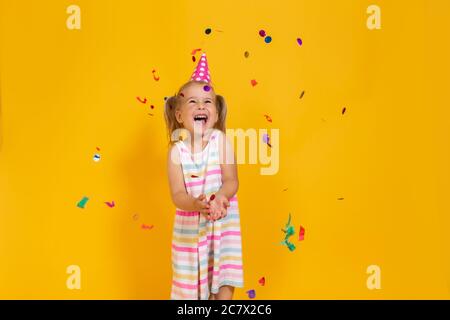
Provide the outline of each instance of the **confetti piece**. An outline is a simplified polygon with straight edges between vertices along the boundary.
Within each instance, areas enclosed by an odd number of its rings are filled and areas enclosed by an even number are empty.
[[[154,109],[154,105],[151,105],[150,108],[153,109]]]
[[[196,175],[191,175],[192,178],[198,178],[198,176]]]
[[[212,194],[210,197],[210,201],[214,200],[216,196],[214,195],[216,194]]]
[[[303,43],[301,38],[297,38],[297,43],[301,46]]]
[[[106,206],[107,205],[111,208],[115,207],[115,205],[114,201],[110,202],[105,202]]]
[[[144,104],[148,101],[147,100],[145,97],[143,100],[139,97],[136,97],[138,101]]]
[[[254,291],[253,289],[246,292],[247,293],[249,298],[252,299],[254,299],[256,295],[255,290]]]
[[[300,94],[300,99],[302,99],[305,93],[305,91],[302,91],[301,96]]]
[[[251,80],[251,84],[252,86],[256,86],[258,84],[256,80]]]
[[[205,34],[209,35],[210,33],[211,35],[211,30],[212,32],[211,28],[207,28],[205,31]]]
[[[258,280],[258,281],[261,286],[265,286],[265,277],[263,277]]]
[[[299,241],[303,241],[304,240],[305,230],[302,226],[300,226],[299,237]]]
[[[268,37],[265,37],[264,41],[267,43],[270,43],[272,41],[272,37],[270,36],[266,36]]]
[[[296,248],[294,244],[287,241],[286,240],[286,244],[288,248],[292,253]]]
[[[155,81],[159,81],[160,79],[160,77],[157,77],[155,74],[156,70],[154,68],[152,71],[153,77]]]
[[[196,62],[196,60],[195,56],[192,56],[192,61],[195,62]]]
[[[289,237],[290,237],[295,234],[294,226],[292,225],[291,224],[291,214],[289,214],[288,222],[287,223],[285,229],[281,229],[285,234],[286,232],[285,239],[280,243],[283,245],[287,246],[287,247],[291,252],[295,250],[296,248],[294,244],[290,242],[289,241]]]
[[[203,87],[204,91],[209,92],[211,89],[211,87],[207,85],[206,85]]]
[[[153,116],[155,116],[153,114],[149,113],[148,114],[148,115]]]
[[[270,143],[270,138],[268,134],[263,134],[263,142],[265,143],[270,147],[272,147]]]
[[[97,151],[100,151],[100,148],[98,147],[96,147]]]
[[[195,49],[191,52],[191,56],[192,54],[194,56],[197,52],[203,50],[200,48],[196,49]]]
[[[85,208],[85,206],[87,202],[89,199],[89,198],[85,196],[85,197],[82,198],[77,204],[78,207],[81,208]]]
[[[96,162],[100,161],[100,155],[99,154],[95,154],[93,157],[94,162]]]
[[[285,189],[283,189],[283,191],[287,191],[289,189],[287,188]]]
[[[247,51],[246,50],[244,54],[245,58],[248,58],[249,56],[249,52]]]
[[[266,36],[266,32],[264,30],[260,30],[259,33],[259,34],[261,37],[265,37]]]
[[[346,108],[345,106],[342,110],[342,115],[346,112]]]
[[[264,116],[268,122],[272,123],[272,118],[268,115],[265,114]]]
[[[148,229],[149,230],[153,229],[154,226],[152,225],[148,225],[142,224],[141,228],[144,229]]]
[[[138,214],[134,214],[136,215],[133,215],[133,220],[137,221],[139,219],[139,215]]]
[[[345,200],[343,199],[345,198],[341,197],[336,200]]]

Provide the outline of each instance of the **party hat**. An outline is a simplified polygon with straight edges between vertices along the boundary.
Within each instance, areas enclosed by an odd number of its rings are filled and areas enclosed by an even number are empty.
[[[211,82],[209,69],[206,57],[206,53],[203,53],[193,74],[191,78],[191,80],[202,81],[209,83]]]

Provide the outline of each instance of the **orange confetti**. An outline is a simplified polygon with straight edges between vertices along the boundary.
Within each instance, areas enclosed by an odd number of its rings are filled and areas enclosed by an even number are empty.
[[[152,70],[153,76],[155,81],[159,81],[160,78],[155,75],[156,70],[154,69]]]

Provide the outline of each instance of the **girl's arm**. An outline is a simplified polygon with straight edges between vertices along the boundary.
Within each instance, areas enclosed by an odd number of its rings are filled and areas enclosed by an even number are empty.
[[[187,211],[199,211],[204,214],[208,214],[209,205],[204,201],[206,198],[203,194],[196,198],[188,194],[185,187],[184,182],[183,174],[180,162],[179,154],[176,148],[176,146],[172,146],[169,150],[168,155],[168,161],[167,166],[169,182],[169,185],[171,193],[171,198],[176,207],[182,210]]]
[[[234,196],[237,193],[239,185],[238,176],[237,170],[236,159],[232,146],[224,134],[220,134],[219,153],[220,163],[222,174],[222,185],[216,195],[221,195],[225,196],[228,200]]]

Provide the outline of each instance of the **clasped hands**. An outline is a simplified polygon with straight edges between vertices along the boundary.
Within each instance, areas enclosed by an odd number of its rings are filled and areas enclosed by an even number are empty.
[[[227,209],[230,205],[229,201],[226,196],[221,194],[211,195],[210,199],[208,200],[205,194],[202,193],[199,197],[195,198],[194,205],[196,209],[195,211],[199,211],[201,214],[205,215],[208,221],[215,221],[220,219],[226,217],[227,213]]]

